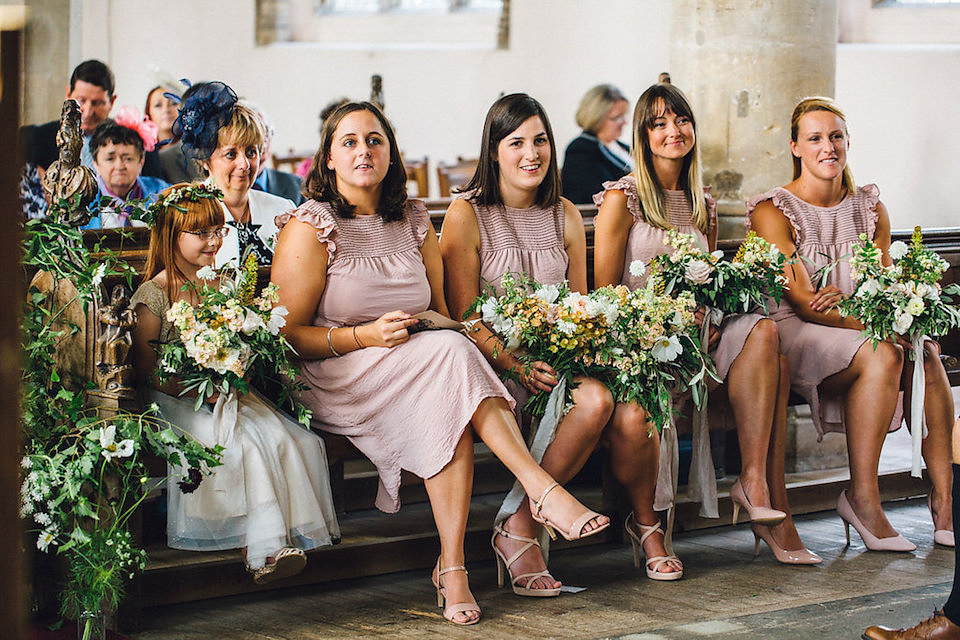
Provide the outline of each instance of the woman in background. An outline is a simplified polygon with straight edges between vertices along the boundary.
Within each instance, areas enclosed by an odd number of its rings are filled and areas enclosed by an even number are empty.
[[[158,131],[158,145],[162,147],[174,140],[172,128],[178,114],[179,103],[167,96],[168,90],[161,86],[156,86],[149,92],[146,100],[144,112],[149,119],[156,124]]]
[[[619,140],[628,117],[629,103],[617,88],[607,83],[592,87],[583,97],[576,113],[576,122],[584,130],[566,148],[562,171],[562,195],[575,204],[591,204],[593,195],[600,191],[604,182],[618,179],[629,172],[633,166],[629,147]]]
[[[195,85],[185,93],[179,115],[173,127],[174,134],[180,136],[184,153],[201,166],[209,181],[223,192],[222,204],[231,233],[225,238],[217,257],[221,265],[237,259],[250,249],[261,265],[270,265],[273,255],[272,249],[277,230],[274,219],[277,215],[295,208],[293,201],[272,194],[252,189],[262,158],[264,135],[259,119],[249,107],[238,103],[237,96],[230,87],[220,82],[210,82]]]

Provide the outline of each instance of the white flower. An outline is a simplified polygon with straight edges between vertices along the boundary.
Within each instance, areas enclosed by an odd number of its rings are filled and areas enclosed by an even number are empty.
[[[675,360],[682,351],[682,346],[676,336],[660,336],[655,341],[650,353],[658,362],[666,362]]]
[[[285,306],[277,306],[271,309],[270,317],[266,324],[268,332],[272,335],[277,335],[282,327],[286,324],[285,316],[289,313]]]
[[[55,533],[50,530],[45,530],[39,534],[37,541],[37,548],[41,551],[46,552],[51,543],[55,544]]]
[[[46,526],[51,524],[52,520],[49,514],[42,512],[38,512],[34,514],[34,520],[42,526]]]
[[[101,454],[107,459],[130,456],[133,452],[133,440],[129,438],[118,443],[115,442],[116,426],[112,424],[100,429],[99,441],[102,448]]]
[[[490,297],[483,302],[481,306],[481,311],[482,317],[485,322],[492,323],[498,318],[497,307],[497,302],[496,298]]]
[[[575,323],[563,320],[562,320],[557,323],[557,329],[562,333],[566,335],[572,335],[576,332],[577,326]]]
[[[27,456],[25,456],[21,459],[20,466],[24,469],[29,469],[32,467],[32,463],[31,459]]]
[[[916,316],[920,315],[923,311],[925,306],[922,298],[918,297],[911,297],[907,304],[905,309],[907,313],[911,314],[912,316]]]
[[[939,300],[939,294],[934,286],[924,283],[919,283],[916,287],[916,294],[922,298],[925,298],[929,300]]]
[[[533,293],[535,297],[549,304],[554,304],[559,297],[559,287],[556,285],[543,285]]]
[[[912,315],[906,312],[896,311],[892,328],[895,333],[901,334],[905,334],[912,324],[914,319]]]
[[[856,297],[863,297],[876,295],[880,290],[878,281],[872,278],[871,278],[862,283],[856,293]]]
[[[629,266],[629,271],[631,275],[638,278],[643,276],[646,272],[646,268],[644,262],[640,260],[632,260]]]
[[[216,272],[211,266],[207,265],[200,268],[197,272],[197,278],[200,279],[210,281],[215,280],[217,276]]]
[[[909,250],[908,246],[902,241],[898,241],[892,242],[889,248],[889,254],[892,259],[899,260],[906,256]]]
[[[242,332],[248,335],[252,334],[261,328],[265,328],[265,324],[260,316],[257,312],[251,310],[247,310],[244,316],[241,328]]]
[[[687,266],[685,272],[685,278],[693,284],[700,285],[706,284],[712,281],[711,275],[714,270],[713,266],[707,262],[702,260],[697,259],[691,261]]]
[[[92,278],[91,284],[94,288],[98,287],[101,283],[104,276],[106,272],[107,267],[106,263],[100,263],[94,272]]]
[[[724,257],[724,253],[723,251],[718,249],[718,250],[713,251],[710,255],[716,260],[720,260]]]

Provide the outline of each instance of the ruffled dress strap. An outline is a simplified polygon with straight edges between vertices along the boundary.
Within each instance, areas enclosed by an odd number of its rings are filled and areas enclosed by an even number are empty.
[[[422,246],[428,230],[431,224],[429,212],[424,202],[418,199],[409,199],[407,205],[407,210],[418,246]]]
[[[868,237],[874,238],[879,214],[877,211],[877,206],[879,202],[879,190],[876,184],[872,183],[859,187],[856,195],[862,198],[869,214],[867,217]]]
[[[332,261],[336,250],[336,240],[338,235],[334,212],[330,203],[311,200],[306,201],[295,210],[282,213],[275,218],[276,227],[280,230],[292,219],[297,219],[310,225],[317,229],[317,239],[326,245],[328,256],[328,260]]]
[[[626,175],[615,181],[608,181],[603,183],[603,191],[594,195],[593,199],[595,206],[600,207],[607,191],[616,190],[622,190],[627,198],[627,206],[628,210],[635,219],[642,220],[642,208],[641,203],[637,189],[635,178],[631,175]]]
[[[754,196],[746,200],[746,227],[747,231],[752,230],[751,217],[754,211],[759,204],[768,200],[771,201],[774,206],[781,211],[797,234],[796,242],[799,244],[803,242],[801,235],[801,231],[803,226],[798,216],[799,212],[791,206],[790,199],[794,197],[791,193],[782,187],[776,187],[768,191]]]

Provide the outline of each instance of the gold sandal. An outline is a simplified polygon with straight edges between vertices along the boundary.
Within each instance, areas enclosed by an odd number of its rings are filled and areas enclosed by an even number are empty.
[[[284,547],[275,554],[274,561],[256,570],[252,570],[254,583],[261,585],[295,575],[303,570],[306,564],[306,557],[304,551],[298,548],[290,547]]]

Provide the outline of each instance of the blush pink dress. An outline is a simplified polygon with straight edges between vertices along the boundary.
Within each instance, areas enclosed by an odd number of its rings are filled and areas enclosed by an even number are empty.
[[[622,190],[627,198],[627,209],[634,220],[627,236],[621,282],[632,289],[644,286],[646,277],[637,277],[630,273],[629,266],[632,261],[641,260],[646,264],[655,257],[671,251],[671,247],[664,243],[668,232],[645,222],[634,176],[626,176],[616,181],[603,184],[605,191],[594,196],[594,202],[599,208],[607,191]],[[694,450],[687,492],[690,498],[701,503],[700,516],[705,517],[719,517],[716,482],[707,432],[708,425],[721,426],[733,423],[726,406],[718,408],[715,403],[710,406],[709,417],[704,417],[698,413],[694,417]],[[734,361],[740,354],[749,335],[762,316],[757,314],[736,314],[724,316],[719,328],[720,338],[716,348],[710,352],[721,380],[725,380]],[[662,436],[661,461],[655,507],[660,509],[672,506],[677,489],[679,463],[676,428],[672,428]],[[708,238],[695,224],[691,205],[683,191],[665,190],[665,205],[669,222],[678,232],[693,235],[704,249],[708,248]],[[706,193],[709,226],[717,225],[716,200]]]
[[[862,232],[872,239],[876,231],[879,190],[874,184],[859,187],[856,193],[845,197],[838,205],[831,207],[817,207],[801,199],[781,186],[747,200],[747,225],[750,229],[750,217],[759,203],[769,200],[784,214],[794,231],[798,262],[811,276],[823,267],[835,262],[825,284],[836,286],[849,296],[854,290],[849,260]],[[782,352],[788,360],[791,370],[792,388],[810,404],[812,417],[820,439],[825,431],[844,431],[843,397],[822,395],[818,387],[826,378],[849,367],[859,348],[867,339],[857,330],[827,326],[805,321],[796,315],[788,301],[784,298],[778,306],[771,306],[771,316],[777,323],[780,335]],[[899,402],[890,430],[900,427],[902,406]]]
[[[441,471],[451,459],[456,445],[480,402],[489,397],[502,397],[513,407],[513,399],[474,344],[458,332],[444,330],[418,332],[396,348],[366,347],[335,357],[303,361],[303,381],[310,387],[302,399],[312,410],[315,428],[345,436],[377,466],[380,482],[375,505],[385,512],[399,510],[400,475],[402,468],[426,479]],[[328,258],[325,287],[312,324],[323,327],[340,327],[372,322],[388,311],[400,310],[413,314],[429,309],[431,293],[420,249],[430,224],[428,212],[420,200],[409,201],[402,220],[387,223],[379,216],[338,217],[329,204],[310,200],[294,211],[276,217],[280,229],[293,217],[317,228],[317,240],[327,246]]]

